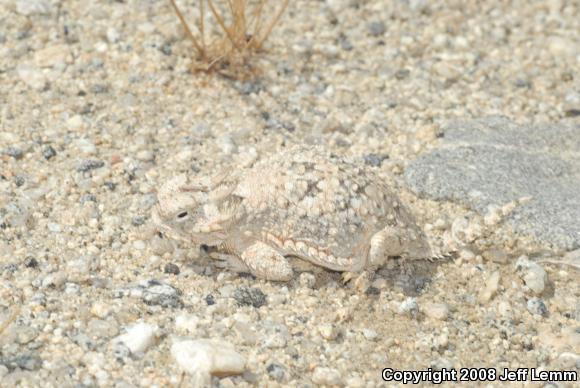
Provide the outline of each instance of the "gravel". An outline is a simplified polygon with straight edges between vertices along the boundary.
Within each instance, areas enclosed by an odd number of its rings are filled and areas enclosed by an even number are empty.
[[[578,77],[580,10],[576,1],[479,2],[344,0],[292,2],[256,58],[248,58],[246,79],[192,71],[192,47],[168,2],[148,2],[142,7],[126,2],[64,2],[41,0],[8,0],[0,2],[0,339],[0,386],[40,387],[147,386],[313,386],[382,387],[381,369],[420,370],[470,366],[578,370],[580,301],[577,254],[563,252],[578,242],[578,174]],[[205,249],[169,240],[151,228],[150,219],[157,188],[170,177],[181,173],[212,176],[227,168],[233,173],[296,142],[321,145],[365,162],[408,205],[436,247],[449,256],[431,263],[389,260],[366,293],[352,290],[337,273],[309,268],[288,283],[268,282],[219,269]],[[530,194],[535,198],[510,210],[503,201]],[[188,16],[195,16],[197,2],[181,3]],[[532,265],[515,265],[523,255]],[[208,8],[208,32],[212,18]]]

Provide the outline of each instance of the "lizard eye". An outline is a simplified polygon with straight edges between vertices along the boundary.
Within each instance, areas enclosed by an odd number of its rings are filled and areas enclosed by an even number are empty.
[[[187,211],[183,211],[177,214],[177,218],[178,220],[182,220],[186,218],[188,216],[188,212]]]

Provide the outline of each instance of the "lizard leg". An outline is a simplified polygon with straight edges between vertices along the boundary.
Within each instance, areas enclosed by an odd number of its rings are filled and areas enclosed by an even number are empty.
[[[292,278],[293,272],[291,265],[285,257],[273,248],[262,242],[258,241],[243,250],[240,256],[241,261],[249,268],[252,274],[259,278],[275,281],[287,281]]]
[[[397,256],[404,252],[403,241],[397,229],[389,226],[377,232],[371,237],[369,245],[367,260],[361,272],[343,272],[342,279],[344,283],[352,281],[355,288],[360,291],[365,291],[370,285],[377,269],[384,265],[388,257]]]
[[[249,273],[250,269],[240,258],[234,255],[217,252],[210,253],[210,257],[216,261],[216,266],[223,269],[236,273]]]

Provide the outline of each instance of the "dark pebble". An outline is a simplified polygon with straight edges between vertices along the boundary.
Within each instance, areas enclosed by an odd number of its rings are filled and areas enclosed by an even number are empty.
[[[105,165],[104,161],[96,159],[85,159],[78,165],[76,170],[79,172],[87,172],[91,170],[100,168],[104,166]]]
[[[164,55],[170,56],[172,53],[172,42],[168,41],[167,41],[163,43],[159,49]]]
[[[548,310],[545,304],[542,299],[538,298],[531,298],[527,303],[527,308],[530,313],[536,315],[547,316],[548,314]]]
[[[32,256],[29,256],[25,258],[24,263],[25,267],[30,268],[37,268],[39,264],[37,260],[37,259]]]
[[[270,376],[271,377],[275,380],[279,382],[283,381],[284,380],[285,372],[285,368],[281,365],[277,363],[272,363],[267,366],[267,371]]]
[[[93,194],[83,194],[80,198],[79,200],[81,204],[83,204],[87,202],[97,202],[96,196]]]
[[[20,149],[12,146],[7,148],[4,151],[5,154],[18,160],[23,158],[23,151]]]
[[[114,191],[116,188],[117,184],[113,182],[107,181],[108,182],[104,182],[104,186],[108,188],[110,191]]]
[[[266,304],[266,295],[258,288],[250,288],[245,286],[241,286],[233,292],[233,298],[237,301],[240,306],[249,305],[258,308]]]
[[[25,176],[19,175],[18,174],[15,178],[15,183],[17,187],[20,187],[24,185],[26,181],[24,177]]]
[[[52,146],[49,145],[44,147],[42,152],[43,156],[46,160],[50,160],[52,158],[57,154],[55,150]]]
[[[103,84],[95,84],[90,87],[90,91],[94,94],[98,94],[107,93],[108,91],[108,86]]]
[[[371,36],[379,36],[384,34],[386,30],[386,27],[384,22],[380,21],[375,21],[368,23],[367,28]]]
[[[164,273],[170,274],[177,275],[180,273],[180,267],[173,263],[166,263],[164,267]]]
[[[252,80],[254,81],[248,81],[244,82],[240,85],[239,90],[242,93],[247,95],[257,93],[262,89],[262,84],[258,81]]]
[[[382,163],[385,159],[388,159],[388,155],[380,155],[372,153],[364,156],[363,157],[365,164],[366,164],[373,167],[380,167]]]
[[[184,304],[180,297],[181,291],[169,285],[164,284],[160,284],[156,281],[151,281],[143,292],[142,300],[146,304],[152,306],[156,306],[178,308],[182,308]]]
[[[32,354],[27,354],[25,355],[20,355],[8,360],[0,360],[0,364],[4,364],[9,370],[13,370],[17,368],[30,371],[38,370],[42,365],[42,361],[38,355]]]
[[[205,300],[208,306],[214,305],[216,302],[215,303],[215,298],[212,294],[208,294],[205,298]]]
[[[528,89],[532,87],[530,80],[523,78],[519,78],[517,79],[516,79],[515,83],[514,83],[516,87],[521,88],[528,88]]]
[[[410,70],[406,69],[399,69],[395,74],[395,78],[399,80],[407,79],[410,74]]]
[[[375,287],[371,286],[365,290],[365,294],[370,296],[371,295],[380,295],[380,289],[379,289]]]

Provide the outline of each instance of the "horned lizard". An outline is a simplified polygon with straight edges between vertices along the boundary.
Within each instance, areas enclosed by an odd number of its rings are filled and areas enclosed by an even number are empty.
[[[275,281],[286,281],[292,278],[293,270],[287,258],[292,256],[330,270],[343,272],[344,281],[355,278],[357,287],[364,287],[377,269],[383,265],[390,256],[411,259],[431,258],[432,253],[426,238],[409,211],[372,169],[352,159],[337,156],[319,147],[296,146],[257,162],[246,170],[235,173],[222,173],[210,178],[206,177],[189,180],[185,175],[177,176],[165,183],[158,191],[158,201],[153,211],[153,221],[161,232],[172,238],[215,247],[213,258],[218,259],[222,266],[237,272],[249,272],[259,278]]]

